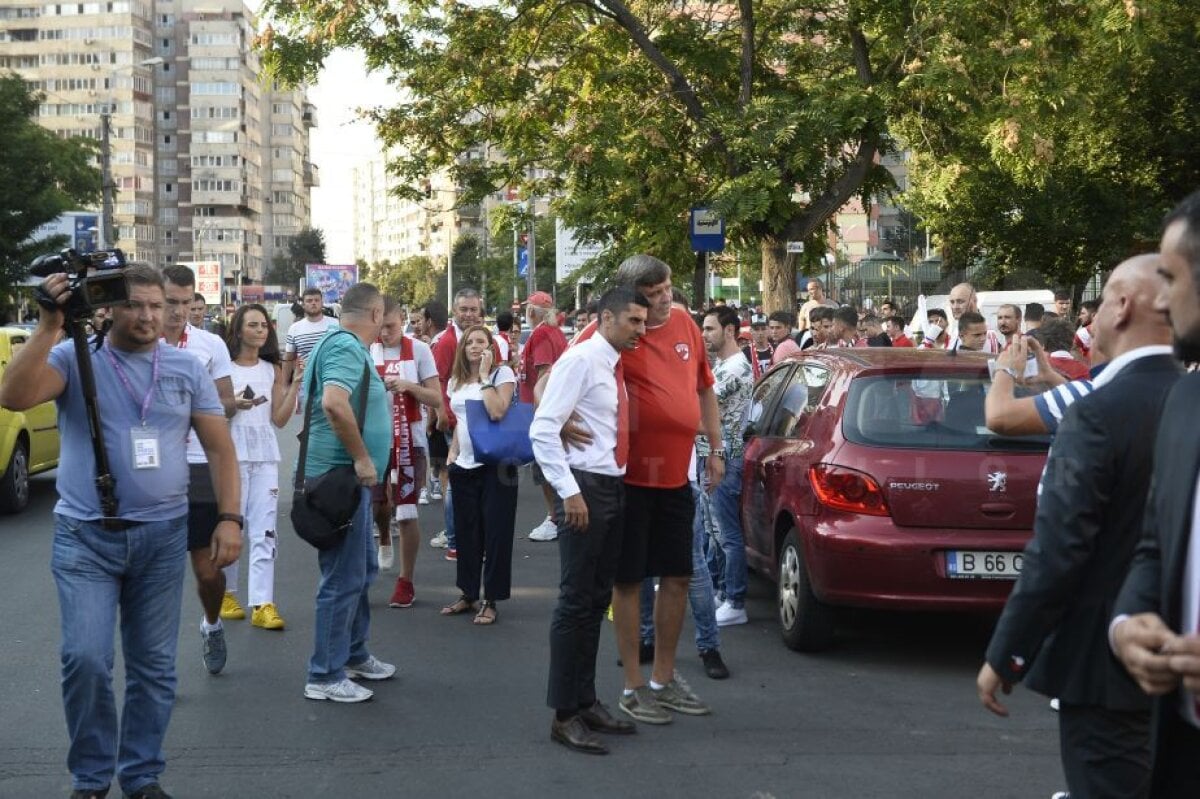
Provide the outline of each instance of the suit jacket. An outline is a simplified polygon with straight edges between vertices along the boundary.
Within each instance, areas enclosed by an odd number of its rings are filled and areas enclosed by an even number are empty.
[[[1197,422],[1197,411],[1200,407],[1200,373],[1188,375],[1178,381],[1167,400],[1156,442],[1153,478],[1145,515],[1144,534],[1139,543],[1130,569],[1114,608],[1114,614],[1158,613],[1170,629],[1181,632],[1183,577],[1188,551],[1196,489],[1197,474],[1200,469],[1200,426]],[[1177,691],[1155,700],[1155,742],[1159,741],[1171,713],[1176,713],[1182,699]],[[1156,757],[1161,748],[1155,745]]]
[[[1069,704],[1099,706],[1115,710],[1148,710],[1151,704],[1110,651],[1107,636],[1114,600],[1128,570],[1142,530],[1142,518],[1149,487],[1155,436],[1164,399],[1182,372],[1169,354],[1138,358],[1124,367],[1110,383],[1072,404],[1060,425],[1041,480],[1034,536],[1026,548],[1022,573],[1005,607],[988,648],[986,660],[1004,679],[1014,683],[1026,677],[1029,688]]]

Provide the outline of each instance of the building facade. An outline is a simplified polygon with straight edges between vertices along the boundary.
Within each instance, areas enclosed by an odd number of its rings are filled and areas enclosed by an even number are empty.
[[[179,261],[214,260],[221,262],[227,285],[261,280],[275,253],[286,250],[288,238],[311,224],[310,188],[318,182],[309,151],[308,131],[315,123],[315,111],[303,90],[281,91],[263,82],[257,54],[252,47],[257,21],[242,0],[181,0],[45,3],[28,0],[0,0],[0,68],[16,72],[43,95],[38,122],[59,135],[102,139],[102,114],[109,112],[115,243],[133,260],[163,265]]]

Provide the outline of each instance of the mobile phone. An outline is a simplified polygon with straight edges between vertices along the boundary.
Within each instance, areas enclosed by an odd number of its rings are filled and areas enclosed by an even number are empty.
[[[245,399],[252,399],[255,397],[255,393],[250,385],[247,385],[241,395]]]
[[[256,406],[266,403],[269,399],[265,396],[260,396],[253,397],[253,405]]]

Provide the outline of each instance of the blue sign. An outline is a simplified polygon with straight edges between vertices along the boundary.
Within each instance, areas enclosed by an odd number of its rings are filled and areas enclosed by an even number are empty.
[[[98,217],[93,215],[79,215],[74,217],[74,226],[72,246],[76,251],[82,254],[90,253],[96,249],[96,241]]]
[[[527,278],[529,265],[529,256],[527,247],[518,247],[518,276]]]
[[[725,247],[725,228],[723,219],[713,210],[705,207],[693,207],[690,212],[689,225],[689,236],[692,250],[696,252],[722,252]]]

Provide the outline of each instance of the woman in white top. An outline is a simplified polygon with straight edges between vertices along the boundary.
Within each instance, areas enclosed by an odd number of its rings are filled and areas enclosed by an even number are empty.
[[[510,598],[511,568],[518,484],[516,466],[483,464],[476,461],[469,432],[466,405],[467,400],[482,400],[492,420],[503,419],[512,401],[517,379],[508,365],[495,366],[492,334],[485,326],[474,326],[465,331],[459,342],[448,383],[448,394],[457,424],[448,459],[457,544],[457,585],[461,592],[460,598],[442,610],[443,615],[455,615],[474,610],[482,582],[483,597],[474,620],[474,624],[489,625],[497,620],[496,602]]]
[[[227,344],[233,363],[232,380],[238,410],[230,420],[230,430],[237,452],[241,481],[242,514],[245,520],[244,531],[250,541],[249,558],[248,601],[252,607],[251,624],[265,629],[280,630],[286,626],[274,603],[274,567],[277,551],[278,466],[280,453],[274,427],[283,427],[291,417],[302,380],[298,377],[288,386],[284,381],[277,338],[265,308],[257,303],[240,307],[232,318]],[[238,565],[236,561],[225,569],[226,583],[231,593],[236,593],[238,584]]]

